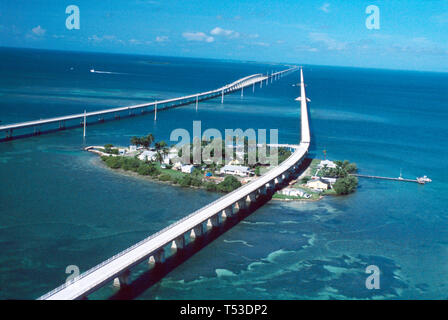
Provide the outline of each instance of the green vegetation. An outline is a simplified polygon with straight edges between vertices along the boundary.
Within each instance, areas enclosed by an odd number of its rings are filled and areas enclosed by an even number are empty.
[[[108,144],[104,145],[103,153],[104,152],[109,154],[113,154],[118,155],[119,153],[118,149],[116,148],[111,144]]]
[[[236,137],[234,137],[233,146],[240,146],[244,155],[240,159],[237,155],[237,148],[235,147],[233,149],[227,150],[225,142],[220,139],[212,139],[209,141],[204,140],[200,141],[196,140],[193,144],[186,144],[178,152],[178,157],[183,159],[184,155],[183,152],[187,152],[189,149],[189,153],[184,160],[193,163],[193,153],[196,152],[201,155],[209,155],[210,158],[202,160],[207,164],[207,168],[213,171],[221,167],[215,163],[220,160],[222,164],[226,162],[226,151],[231,153],[233,159],[238,159],[240,165],[248,166],[250,168],[254,169],[256,175],[261,175],[260,168],[268,165],[266,163],[271,155],[274,156],[275,154],[269,146],[257,147],[255,141],[249,141],[247,137],[244,138],[244,142],[242,144],[238,144]],[[291,156],[291,151],[283,147],[277,148],[278,162],[279,164]],[[215,155],[216,151],[220,151],[221,156]],[[266,152],[259,152],[265,147]],[[195,146],[199,149],[195,152]]]
[[[328,168],[325,166],[319,173],[320,176],[325,177],[337,178],[337,181],[333,185],[333,193],[340,195],[344,195],[352,193],[356,190],[358,184],[358,180],[355,176],[349,175],[357,171],[357,167],[355,163],[351,163],[347,160],[342,161],[338,160],[334,162],[337,168]],[[329,191],[325,194],[331,194]]]
[[[311,178],[310,176],[306,176],[301,179],[301,183],[305,184],[312,179]]]
[[[351,163],[347,160],[342,161],[338,160],[334,162],[337,168],[328,168],[324,166],[319,173],[319,175],[324,177],[341,178],[347,177],[349,174],[354,173],[357,171],[357,167],[355,163]]]
[[[130,140],[130,144],[142,147],[149,149],[152,145],[156,152],[155,161],[144,161],[137,158],[137,156],[117,156],[120,151],[111,144],[104,145],[104,152],[110,155],[100,157],[108,167],[114,169],[120,169],[133,172],[143,176],[149,176],[163,182],[169,182],[185,187],[194,187],[203,188],[209,191],[230,192],[240,187],[241,183],[235,176],[227,176],[220,183],[204,178],[204,174],[208,172],[212,173],[218,170],[222,165],[216,164],[213,157],[216,150],[222,147],[222,163],[225,159],[225,145],[224,141],[215,140],[199,142],[201,155],[207,154],[205,149],[208,148],[211,159],[204,159],[205,164],[200,169],[196,169],[190,174],[171,169],[169,165],[161,169],[161,164],[169,151],[167,143],[163,141],[156,142],[154,135],[150,133],[141,137],[133,136]],[[244,140],[244,155],[243,159],[239,159],[241,164],[253,168],[256,175],[258,176],[266,171],[268,166],[263,164],[264,156],[264,152],[259,152],[259,148],[254,148],[255,144],[251,144],[246,137]],[[285,148],[278,148],[278,162],[280,163],[290,156],[291,152]],[[266,149],[266,157],[272,156],[270,146],[264,146]],[[193,145],[189,145],[190,151],[190,160],[193,161]],[[232,150],[234,159],[237,159],[236,154],[236,148]],[[252,163],[254,159],[259,162],[249,165],[249,158]],[[177,155],[182,158],[182,148]],[[212,148],[216,145],[217,149]]]
[[[230,192],[240,187],[241,185],[241,183],[233,176],[227,176],[222,182],[217,185],[217,190],[223,192]]]
[[[137,173],[141,175],[149,176],[156,176],[160,174],[160,170],[154,165],[140,160],[136,158],[124,157],[102,156],[101,158],[109,168],[116,169],[122,169],[126,171],[132,171]]]
[[[132,145],[140,146],[140,145],[146,148],[149,148],[154,141],[154,137],[152,134],[148,134],[148,135],[141,137],[135,137],[137,136],[132,137],[130,141]]]
[[[348,175],[348,176],[341,178],[337,179],[337,181],[333,184],[333,188],[336,193],[340,195],[343,195],[352,193],[356,190],[358,183],[358,179],[354,176]]]

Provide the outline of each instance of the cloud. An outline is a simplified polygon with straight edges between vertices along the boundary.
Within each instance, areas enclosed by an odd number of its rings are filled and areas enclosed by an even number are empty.
[[[168,36],[157,36],[156,38],[156,42],[165,42],[169,41],[169,40]]]
[[[211,30],[210,34],[217,36],[224,36],[230,38],[237,38],[241,35],[237,32],[232,30],[229,30],[223,29],[219,27],[216,27],[212,30]]]
[[[255,45],[265,47],[269,47],[270,45],[269,43],[263,42],[254,42],[256,43],[252,43]]]
[[[131,39],[127,42],[131,43],[129,44],[133,44],[137,45],[142,44],[142,41],[135,39]]]
[[[330,5],[329,3],[325,3],[318,9],[326,13],[329,13],[330,11]]]
[[[124,41],[120,39],[113,35],[108,35],[100,36],[94,35],[89,37],[88,36],[88,40],[95,43],[100,43],[104,41],[116,43],[124,44]],[[132,39],[128,41],[132,43],[133,42],[137,41],[139,40]]]
[[[212,36],[210,36],[202,32],[184,32],[182,35],[186,40],[191,41],[207,42],[210,43],[214,41],[214,37]]]
[[[47,30],[43,29],[40,25],[36,26],[38,27],[32,28],[32,32],[33,34],[38,36],[40,37],[45,35],[46,31]]]
[[[324,33],[314,32],[309,33],[309,35],[310,41],[316,42],[322,44],[329,50],[333,50],[338,51],[342,50],[346,48],[347,44],[346,42],[336,40],[330,37],[328,34]]]

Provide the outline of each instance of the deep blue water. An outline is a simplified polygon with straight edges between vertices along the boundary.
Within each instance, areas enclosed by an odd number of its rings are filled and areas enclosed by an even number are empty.
[[[304,66],[308,94],[312,135],[312,156],[321,157],[325,148],[330,159],[348,159],[357,163],[361,173],[398,177],[401,168],[404,177],[414,178],[426,174],[434,180],[427,185],[361,179],[357,193],[346,197],[334,197],[311,203],[281,203],[272,201],[203,249],[138,298],[145,299],[231,298],[252,299],[290,299],[365,298],[393,299],[416,298],[444,299],[448,297],[448,215],[447,204],[448,74],[311,66]],[[87,127],[87,140],[82,140],[82,128],[0,143],[0,299],[35,298],[64,282],[66,265],[77,265],[83,271],[213,200],[217,194],[168,186],[118,174],[103,167],[95,156],[82,150],[83,146],[109,143],[126,146],[131,136],[153,133],[157,140],[169,140],[170,132],[177,127],[192,130],[192,120],[202,120],[202,128],[279,129],[279,143],[296,143],[299,139],[299,104],[293,100],[299,93],[296,73],[262,89],[246,90],[244,100],[237,94],[226,96],[223,106],[218,99],[200,103],[198,113],[192,105],[159,113],[157,123],[151,114]],[[213,89],[247,75],[286,68],[282,66],[257,63],[124,55],[93,54],[7,49],[0,49],[0,120],[5,123],[29,120],[150,101]],[[381,290],[367,290],[365,267],[374,264],[381,269]],[[108,74],[89,73],[90,68],[114,73]],[[113,292],[112,287],[105,287],[104,294]]]

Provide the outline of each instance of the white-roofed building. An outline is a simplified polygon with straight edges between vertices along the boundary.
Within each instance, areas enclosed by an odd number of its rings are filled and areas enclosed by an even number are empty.
[[[250,168],[245,166],[229,165],[226,165],[220,169],[220,173],[223,174],[237,175],[240,176],[245,177],[254,174],[252,170],[248,169]]]
[[[191,174],[194,170],[194,166],[192,165],[182,165],[181,168],[181,172],[186,173],[187,173]]]
[[[156,160],[156,158],[157,152],[148,150],[144,150],[138,157],[138,159],[142,161],[152,161]]]
[[[324,168],[326,166],[328,168],[336,168],[336,164],[332,161],[328,160],[322,160],[318,165],[317,167],[320,168]]]

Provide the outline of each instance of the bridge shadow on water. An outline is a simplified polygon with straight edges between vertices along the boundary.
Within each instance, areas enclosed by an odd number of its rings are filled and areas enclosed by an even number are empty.
[[[187,244],[184,248],[179,250],[171,256],[165,259],[165,263],[157,264],[151,269],[143,273],[139,277],[129,284],[121,288],[108,299],[113,300],[126,300],[135,299],[162,279],[177,267],[193,256],[213,241],[250,215],[269,201],[272,199],[272,192],[267,195],[261,196],[247,208],[242,210],[223,221],[220,225],[209,230],[200,237],[193,241]]]

